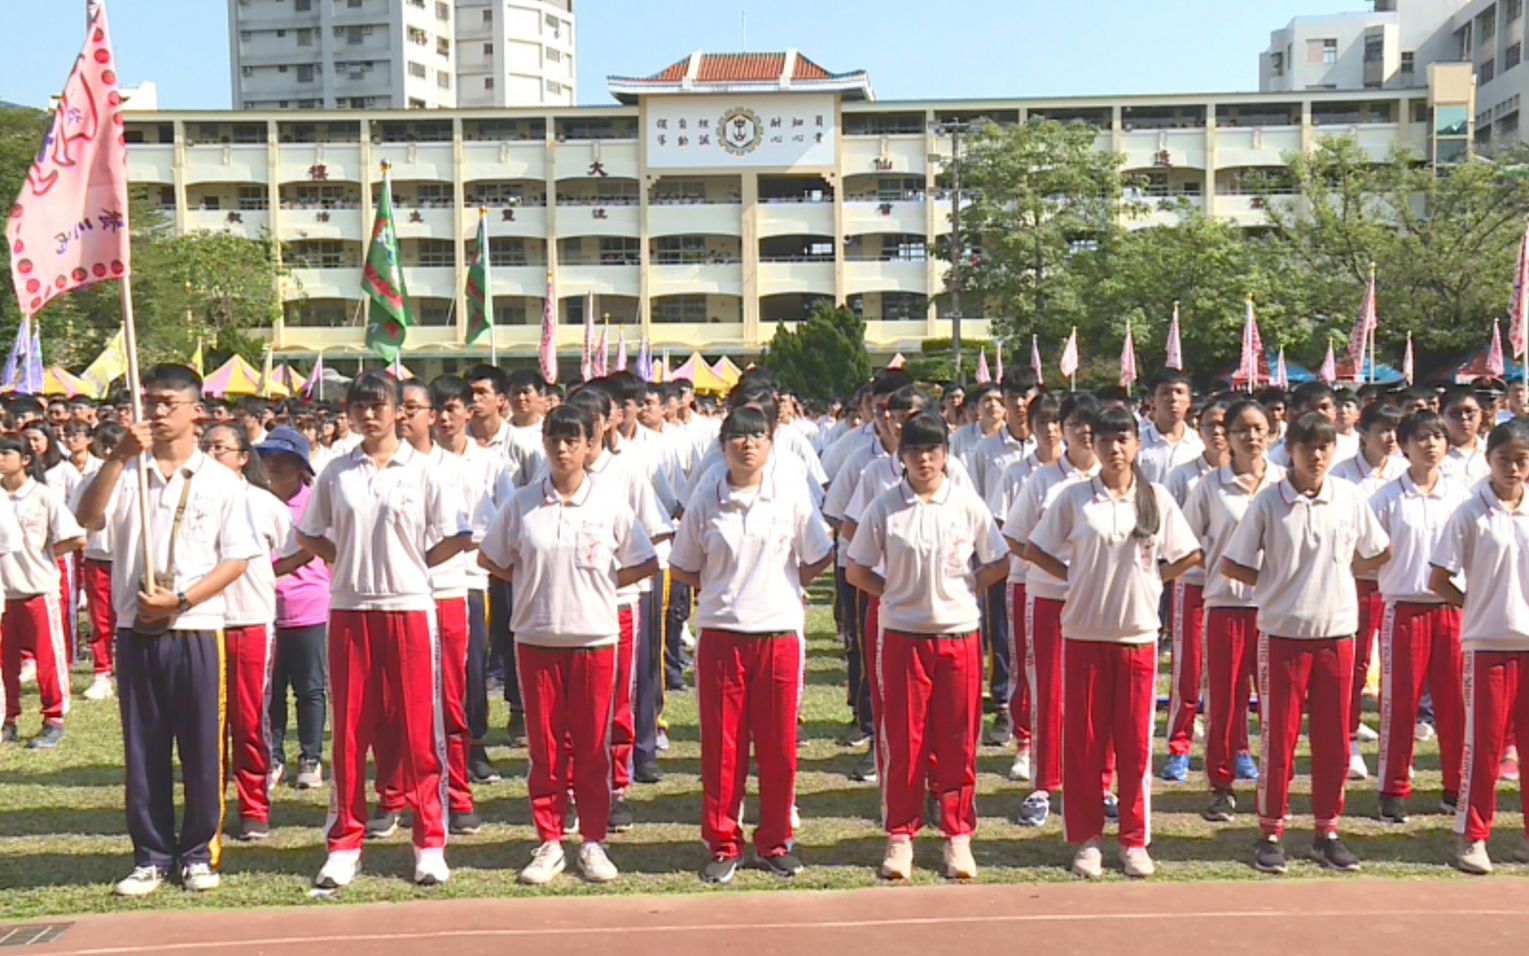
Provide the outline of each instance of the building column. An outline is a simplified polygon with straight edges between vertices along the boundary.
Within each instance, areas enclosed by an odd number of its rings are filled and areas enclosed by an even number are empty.
[[[465,346],[469,320],[466,295],[467,259],[465,249],[466,231],[464,168],[464,153],[461,118],[456,116],[453,120],[453,215],[456,334],[456,343]],[[497,329],[490,316],[490,334],[495,336]]]
[[[741,246],[742,258],[740,287],[743,328],[742,341],[747,349],[758,350],[764,343],[760,343],[760,324],[758,295],[759,239],[759,198],[758,173],[746,172],[741,175],[742,196],[741,213]]]
[[[557,245],[557,194],[555,118],[548,114],[544,134],[544,181],[546,185],[545,228],[545,242],[548,275],[553,277],[553,288],[556,299],[552,304],[554,319],[558,320],[561,294],[557,280],[559,259]]]
[[[278,125],[273,119],[266,122],[267,130],[267,201],[268,227],[272,242],[277,274],[274,280],[280,311],[273,328],[272,343],[273,351],[278,351],[285,345],[285,326],[286,284],[281,277],[283,262],[283,245],[280,240],[282,213],[280,199],[280,145],[278,139]]]
[[[936,254],[938,235],[939,214],[944,202],[937,197],[939,164],[938,160],[941,138],[933,131],[934,115],[932,111],[927,111],[925,119],[926,141],[925,155],[926,277],[926,338],[938,338],[939,328],[936,297],[941,287],[941,265]]]
[[[1205,160],[1204,183],[1202,187],[1202,206],[1205,215],[1209,218],[1215,216],[1217,204],[1216,187],[1217,156],[1217,128],[1216,107],[1214,103],[1207,103],[1205,107]]]
[[[371,121],[363,117],[360,122],[360,198],[362,242],[363,244],[361,262],[357,268],[363,267],[369,247],[373,218],[373,206],[371,196],[371,189],[374,176],[380,176],[380,170],[374,170],[373,163]],[[370,325],[370,297],[363,294],[361,298],[361,323],[363,330]]]

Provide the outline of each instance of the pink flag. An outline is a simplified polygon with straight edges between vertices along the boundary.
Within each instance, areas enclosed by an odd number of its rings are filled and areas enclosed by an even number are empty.
[[[616,358],[615,371],[619,372],[627,370],[628,358],[627,348],[624,336],[624,328],[618,328],[618,346]]]
[[[1509,341],[1515,356],[1522,356],[1529,348],[1529,227],[1526,227],[1525,235],[1521,240],[1519,254],[1514,276],[1512,295],[1510,302],[1510,324]]]
[[[1252,295],[1247,296],[1246,314],[1239,368],[1236,379],[1250,390],[1256,387],[1260,368],[1260,358],[1262,354],[1262,344],[1256,321]]]
[[[1038,335],[1032,334],[1032,349],[1031,360],[1032,370],[1035,376],[1037,386],[1044,386],[1044,380],[1043,365],[1038,346]]]
[[[23,316],[34,315],[55,297],[99,281],[122,278],[130,274],[126,153],[120,95],[104,3],[94,8],[83,49],[63,89],[49,127],[10,214],[8,231],[13,282]]]
[[[1120,374],[1119,379],[1121,387],[1128,390],[1137,380],[1137,366],[1132,329],[1128,321],[1120,359]]]
[[[594,304],[593,293],[590,293],[586,300],[584,312],[584,327],[581,360],[581,377],[583,381],[588,381],[594,377],[593,355],[594,343],[594,319],[593,314]]]
[[[540,373],[548,384],[555,384],[557,380],[556,327],[556,298],[552,273],[548,271],[547,284],[542,322],[539,355]]]
[[[1076,328],[1074,327],[1071,332],[1063,350],[1059,363],[1062,375],[1069,379],[1074,379],[1079,365],[1079,356],[1076,335]]]
[[[1183,364],[1179,318],[1179,305],[1175,301],[1167,342],[1167,354],[1165,362],[1165,366],[1179,371],[1183,371]]]
[[[977,383],[982,384],[986,384],[992,381],[987,361],[984,347],[980,352],[979,357],[979,362],[976,369],[975,376]]]
[[[1413,384],[1415,376],[1414,353],[1411,333],[1409,332],[1407,338],[1405,350],[1402,363],[1402,372],[1405,380],[1409,386]]]
[[[1003,377],[1002,346],[1002,342],[995,339],[995,354],[994,381],[1001,382]]]
[[[1505,368],[1503,346],[1500,330],[1500,323],[1494,322],[1493,334],[1486,361],[1486,371],[1490,376],[1501,379],[1505,376]]]
[[[1366,352],[1370,337],[1376,329],[1378,323],[1375,299],[1375,277],[1372,269],[1360,311],[1349,337],[1348,350],[1348,359],[1354,370],[1356,379],[1362,376],[1365,368]]]
[[[1325,357],[1319,372],[1319,379],[1323,382],[1330,385],[1337,380],[1336,359],[1331,341],[1329,341]]]
[[[596,377],[603,377],[608,374],[609,362],[608,326],[601,329],[598,347],[591,359]]]
[[[1281,389],[1288,390],[1289,386],[1288,372],[1285,358],[1284,347],[1281,345],[1278,355],[1277,364],[1273,379],[1270,384]]]

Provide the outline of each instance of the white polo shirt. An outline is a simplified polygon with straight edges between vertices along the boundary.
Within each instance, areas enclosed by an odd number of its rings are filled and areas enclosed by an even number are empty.
[[[825,489],[808,472],[800,460],[790,454],[777,454],[773,448],[767,466],[775,471],[781,481],[790,481],[800,484],[805,490],[813,504],[821,510],[825,508]],[[715,459],[703,469],[697,470],[690,484],[686,502],[686,509],[692,506],[692,502],[710,493],[714,486],[728,474],[728,467],[724,459]]]
[[[1380,569],[1378,580],[1381,594],[1385,601],[1436,604],[1441,601],[1428,587],[1434,550],[1454,512],[1471,497],[1467,489],[1441,473],[1432,490],[1424,493],[1405,470],[1398,478],[1386,484],[1369,499],[1370,506],[1391,541],[1391,559]],[[1465,582],[1457,580],[1455,584],[1463,590]]]
[[[1206,607],[1233,608],[1255,607],[1253,588],[1219,573],[1221,558],[1230,539],[1258,493],[1284,479],[1285,469],[1269,464],[1258,486],[1250,491],[1240,482],[1230,466],[1222,467],[1199,482],[1190,494],[1183,510],[1189,526],[1200,542],[1206,571],[1203,587],[1203,600]]]
[[[1023,485],[1030,476],[1044,466],[1033,451],[1021,459],[1007,466],[997,481],[990,486],[990,491],[984,496],[990,511],[996,520],[1002,525]]]
[[[110,562],[114,559],[109,526],[96,530],[86,529],[86,540],[83,555],[86,559],[102,562]],[[90,456],[80,481],[74,483],[72,492],[65,500],[71,512],[76,512],[84,492],[100,469],[103,463],[100,459]]]
[[[425,457],[403,442],[385,466],[377,468],[361,446],[331,463],[315,481],[309,504],[296,529],[309,537],[329,537],[336,547],[337,559],[331,570],[331,610],[414,611],[434,609],[434,596],[425,552],[444,539],[471,532],[466,513],[453,483],[432,472]]]
[[[83,471],[75,467],[67,457],[45,472],[44,482],[58,492],[64,503],[71,501],[80,487],[99,470],[101,462],[93,456],[87,456],[87,463]]]
[[[1060,620],[1064,639],[1129,644],[1154,643],[1161,626],[1159,611],[1163,587],[1159,562],[1177,562],[1201,549],[1173,498],[1161,485],[1150,485],[1159,509],[1159,528],[1151,538],[1137,538],[1133,533],[1137,520],[1134,490],[1118,500],[1096,477],[1070,484],[1061,490],[1029,537],[1029,544],[1068,565],[1069,595]]]
[[[949,444],[950,454],[955,457],[965,459],[972,451],[980,441],[987,437],[982,432],[980,422],[971,422],[958,428],[951,434]]]
[[[186,482],[191,484],[175,548],[174,591],[185,592],[222,563],[234,560],[255,561],[262,555],[249,515],[244,479],[198,450],[166,480],[152,459],[148,469],[149,498],[155,568],[162,573],[168,564],[170,534]],[[112,593],[118,628],[131,628],[136,624],[137,597],[146,576],[143,560],[140,515],[137,498],[138,460],[125,466],[105,513],[116,551],[112,566]],[[216,631],[225,628],[226,596],[221,593],[170,619],[171,630]]]
[[[1165,484],[1174,468],[1203,455],[1205,448],[1202,440],[1197,432],[1186,423],[1181,438],[1176,442],[1170,440],[1148,419],[1139,426],[1139,435],[1141,444],[1136,461],[1139,469],[1148,480],[1158,484]]]
[[[674,528],[670,514],[661,507],[652,484],[641,471],[642,462],[637,455],[614,455],[608,450],[602,450],[598,458],[587,467],[586,474],[596,482],[599,496],[609,495],[626,504],[642,527],[650,543],[661,542],[665,550]],[[640,593],[651,589],[649,582],[636,582],[618,591],[618,603],[623,606],[634,604],[640,599]],[[655,544],[655,554],[661,549]]]
[[[513,572],[513,604],[510,627],[518,643],[537,646],[571,648],[614,645],[618,639],[617,571],[655,558],[655,552],[643,528],[620,494],[597,491],[600,481],[587,475],[566,503],[548,479],[518,490],[496,515],[481,544],[482,553],[494,563]]]
[[[0,580],[7,600],[22,599],[42,595],[59,596],[61,587],[59,565],[53,550],[54,544],[85,536],[85,530],[81,528],[55,488],[29,478],[14,492],[4,492],[20,532],[20,540],[0,560]]]
[[[1035,451],[1036,440],[1032,436],[1022,440],[1014,438],[1006,424],[997,434],[981,439],[968,455],[967,465],[975,486],[985,502],[1000,483],[1007,468],[1011,465],[1021,461]]]
[[[291,510],[287,504],[266,490],[250,485],[245,481],[246,505],[257,543],[263,553],[258,557],[249,560],[246,571],[223,592],[226,604],[225,619],[227,627],[249,627],[259,625],[272,626],[276,619],[276,581],[273,558],[288,548],[292,533]]]
[[[498,509],[514,491],[511,466],[506,459],[479,445],[468,436],[462,453],[458,455],[439,444],[433,445],[439,455],[432,454],[432,466],[441,475],[455,478],[472,533],[474,544],[479,544]],[[468,551],[457,556],[465,566],[466,588],[470,590],[487,591],[489,575],[478,563],[475,554]]]
[[[1288,478],[1258,493],[1226,548],[1222,558],[1260,571],[1254,595],[1259,608],[1258,625],[1260,632],[1274,637],[1318,639],[1352,637],[1358,630],[1358,605],[1352,566],[1355,557],[1372,558],[1385,551],[1389,540],[1359,490],[1349,482],[1326,479],[1317,495],[1309,497],[1296,490]]]
[[[831,479],[822,504],[822,510],[825,517],[834,521],[843,520],[865,469],[872,462],[883,458],[892,459],[878,435],[876,440],[854,449],[844,460],[843,465]]]
[[[1529,496],[1511,510],[1497,497],[1488,481],[1476,485],[1448,522],[1429,562],[1467,580],[1460,638],[1465,649],[1492,651],[1529,651]]]
[[[831,478],[835,477],[842,468],[847,457],[866,444],[879,443],[880,439],[872,422],[866,422],[843,435],[823,452],[820,463],[825,473]]]
[[[1366,460],[1362,448],[1357,454],[1334,465],[1329,472],[1330,476],[1347,481],[1357,486],[1367,502],[1385,485],[1407,471],[1408,461],[1400,455],[1389,456],[1379,468],[1372,468]],[[1379,571],[1355,575],[1357,579],[1373,581],[1378,579]]]
[[[1029,535],[1042,519],[1046,510],[1067,484],[1088,480],[1099,472],[1097,460],[1086,473],[1075,467],[1064,454],[1057,461],[1038,470],[1025,482],[1003,523],[1003,536],[1016,544],[1023,545],[1028,542]],[[1024,582],[1028,595],[1064,601],[1067,594],[1067,582],[1058,580],[1037,567],[1025,562]],[[1011,567],[1011,583],[1020,583],[1013,579],[1013,572]]]
[[[886,629],[923,634],[963,634],[977,630],[980,623],[975,568],[996,561],[1007,553],[995,524],[975,492],[947,479],[928,501],[921,500],[905,480],[876,498],[864,512],[850,549],[849,559],[866,568],[885,567],[885,589],[880,601],[880,623]]]
[[[1339,431],[1336,436],[1336,443],[1330,468],[1335,468],[1340,464],[1360,454],[1360,441],[1357,433],[1346,433]],[[1288,428],[1278,442],[1270,447],[1266,454],[1268,461],[1288,470],[1292,464],[1288,449],[1288,445],[1285,439],[1288,435]]]
[[[800,432],[788,426],[778,426],[772,437],[772,454],[781,453],[790,456],[799,462],[811,481],[820,487],[827,486],[830,481],[830,474]],[[704,475],[717,465],[725,465],[725,457],[718,435],[708,446],[702,455],[696,470]]]
[[[1165,486],[1170,495],[1182,511],[1191,493],[1204,477],[1216,469],[1206,459],[1203,452],[1192,460],[1175,466],[1168,476]],[[1205,579],[1205,570],[1202,566],[1189,569],[1180,576],[1179,580],[1185,584],[1203,587]]]
[[[797,632],[805,625],[799,567],[825,559],[832,547],[825,522],[800,487],[791,482],[779,483],[767,471],[759,487],[737,490],[726,480],[718,482],[713,492],[693,502],[680,522],[670,559],[672,567],[701,575],[697,613],[699,626],[748,633]]]
[[[1455,446],[1450,447],[1440,467],[1446,475],[1467,488],[1490,477],[1490,467],[1487,461],[1485,451],[1485,441],[1478,438],[1475,449],[1471,451],[1465,451]]]
[[[541,475],[545,462],[545,453],[543,441],[543,422],[539,420],[534,424],[526,426],[516,426],[510,421],[505,422],[501,432],[505,437],[503,448],[512,473],[522,486],[534,480],[534,476]]]

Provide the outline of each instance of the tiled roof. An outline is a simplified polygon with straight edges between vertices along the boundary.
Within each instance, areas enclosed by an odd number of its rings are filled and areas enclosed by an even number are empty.
[[[668,88],[683,85],[687,91],[710,85],[725,86],[731,84],[780,84],[784,89],[789,83],[832,84],[863,99],[870,96],[869,83],[864,71],[833,73],[795,51],[760,53],[697,53],[673,62],[658,72],[640,77],[612,76],[608,79],[617,98],[627,100],[642,92],[668,92]]]
[[[808,79],[829,79],[832,75],[822,67],[804,56],[798,54],[792,75],[793,80]]]

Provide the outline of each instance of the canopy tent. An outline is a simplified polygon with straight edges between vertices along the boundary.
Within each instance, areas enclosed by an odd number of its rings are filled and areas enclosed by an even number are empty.
[[[203,383],[203,396],[220,399],[228,397],[257,395],[260,390],[260,372],[240,356],[236,354],[226,362],[207,376]]]
[[[1487,370],[1487,349],[1481,349],[1471,354],[1454,369],[1453,381],[1458,384],[1468,384],[1480,378],[1491,378],[1495,376]],[[1524,367],[1504,356],[1504,378],[1508,380],[1521,380],[1525,373]]]
[[[408,381],[413,380],[416,376],[400,362],[387,365],[384,370],[390,375],[392,375],[400,381]]]
[[[1358,371],[1346,356],[1339,356],[1336,362],[1336,369],[1339,382],[1344,382],[1364,384],[1371,381],[1370,368],[1373,357],[1367,354]],[[1404,377],[1399,370],[1383,362],[1375,362],[1373,382],[1388,384],[1404,381]]]
[[[267,383],[266,396],[280,398],[289,397],[300,394],[306,379],[289,364],[284,364],[273,369],[271,381]]]
[[[724,382],[728,389],[734,388],[744,372],[727,356],[722,356],[712,366],[713,372]]]
[[[79,377],[58,366],[45,368],[43,394],[50,396],[59,395],[71,398],[82,394],[90,396],[94,388]]]
[[[886,368],[890,370],[893,369],[901,369],[905,367],[907,363],[907,359],[901,352],[897,352],[889,362]]]
[[[704,360],[699,352],[695,352],[681,365],[670,372],[666,380],[689,379],[696,393],[721,394],[730,389],[728,385]]]

